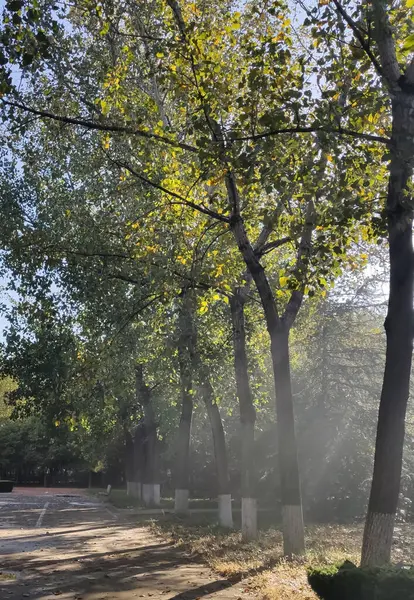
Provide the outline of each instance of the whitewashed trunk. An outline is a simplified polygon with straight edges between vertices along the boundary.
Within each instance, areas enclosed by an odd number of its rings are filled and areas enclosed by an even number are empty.
[[[188,512],[189,508],[189,489],[175,489],[175,505],[174,509],[177,514],[184,514]]]
[[[233,528],[232,503],[231,494],[223,494],[218,496],[219,520],[220,526],[228,528]]]
[[[382,513],[368,512],[365,526],[361,566],[378,566],[386,564],[390,562],[394,527],[395,515]]]
[[[160,506],[160,499],[161,501],[160,492],[160,484],[153,484],[153,502],[154,506]]]
[[[142,486],[142,498],[145,506],[160,506],[160,484],[144,483]]]
[[[128,481],[126,483],[126,490],[127,496],[132,496],[132,487],[134,482]]]
[[[138,499],[141,499],[142,493],[142,487],[141,482],[133,481],[134,482],[130,482],[130,484],[131,496]]]
[[[282,507],[282,524],[284,547],[284,555],[287,556],[299,555],[304,553],[304,532],[302,506],[298,505],[286,505]]]
[[[242,505],[241,518],[242,522],[241,526],[242,530],[242,539],[245,541],[252,540],[257,538],[257,502],[255,498],[242,498]]]

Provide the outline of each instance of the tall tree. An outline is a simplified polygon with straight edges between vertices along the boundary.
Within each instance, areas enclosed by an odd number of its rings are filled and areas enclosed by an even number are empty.
[[[42,120],[38,146],[69,124],[69,133],[59,150],[61,163],[70,155],[76,164],[82,151],[76,143],[77,155],[70,150],[74,138],[85,138],[99,167],[96,181],[108,188],[114,177],[120,177],[123,190],[134,181],[141,189],[139,214],[125,223],[131,240],[136,228],[147,231],[145,254],[158,251],[153,239],[169,251],[169,227],[177,223],[186,208],[188,229],[215,221],[219,234],[232,233],[239,253],[231,252],[233,272],[221,288],[238,286],[243,260],[261,298],[270,339],[276,397],[285,548],[287,555],[304,551],[302,514],[294,425],[289,356],[289,332],[306,294],[336,275],[351,239],[356,239],[355,224],[366,214],[366,207],[356,200],[354,188],[343,178],[345,146],[332,144],[333,135],[344,134],[353,139],[376,143],[384,138],[360,131],[361,125],[345,131],[338,124],[336,111],[328,112],[317,97],[311,106],[313,91],[305,52],[294,46],[287,5],[268,6],[268,2],[248,2],[240,13],[239,2],[181,3],[172,0],[146,3],[138,24],[136,6],[83,2],[64,14],[72,26],[58,32],[46,73],[34,79],[18,98],[6,98],[1,101],[13,120],[29,114]],[[288,254],[275,268],[253,245],[283,189],[286,200],[286,219],[274,229],[267,250],[278,245],[281,235],[292,238]],[[355,153],[362,157],[359,164],[363,176],[373,168],[366,162],[366,146],[355,144]],[[88,173],[84,165],[84,178],[96,177],[96,171]],[[329,162],[329,168],[321,170],[312,166]],[[114,210],[122,220],[124,208]],[[317,216],[319,227],[328,231],[315,232]],[[13,150],[21,150],[11,136]],[[133,254],[142,257],[142,245]],[[157,70],[156,92],[154,87],[155,65]],[[307,134],[299,141],[294,135]]]
[[[414,71],[412,24],[412,9],[409,2],[396,6],[384,0],[372,0],[365,4],[334,0],[320,9],[314,8],[309,13],[312,22],[317,13],[322,20],[322,26],[315,36],[315,46],[331,35],[332,19],[342,18],[342,29],[346,32],[344,49],[330,47],[328,82],[337,84],[342,79],[344,64],[348,65],[348,82],[351,102],[347,106],[346,122],[353,125],[367,119],[380,133],[385,133],[385,127],[391,127],[390,138],[382,137],[387,149],[384,160],[388,174],[388,187],[382,217],[377,215],[373,222],[378,234],[388,236],[390,263],[390,287],[388,309],[385,325],[387,339],[386,360],[379,410],[373,479],[363,541],[362,565],[389,563],[400,484],[405,423],[412,358],[413,323],[413,301],[412,192],[411,184],[414,161]],[[376,181],[382,181],[379,172]]]

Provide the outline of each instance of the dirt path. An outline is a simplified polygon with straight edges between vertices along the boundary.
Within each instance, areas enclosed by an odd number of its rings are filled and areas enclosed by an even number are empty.
[[[105,506],[90,498],[68,492],[61,496],[54,490],[45,495],[14,494],[0,494],[0,573],[13,572],[17,579],[6,581],[0,579],[0,598],[13,600],[26,598],[47,600],[59,598],[63,600],[121,600],[152,597],[167,600],[194,600],[206,597],[213,600],[240,600],[248,597],[242,584],[233,584],[214,575],[207,567],[190,559],[181,551],[155,536],[149,528],[133,521],[132,517]]]

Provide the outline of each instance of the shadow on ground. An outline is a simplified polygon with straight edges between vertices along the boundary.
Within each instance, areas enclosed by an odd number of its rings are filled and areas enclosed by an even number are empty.
[[[18,506],[12,506],[8,517],[13,526],[0,530],[0,570],[7,570],[16,574],[16,580],[0,581],[0,598],[46,600],[57,597],[70,600],[120,600],[142,597],[162,598],[166,600],[194,600],[208,596],[216,598],[239,599],[244,590],[239,578],[229,579],[217,578],[202,564],[168,542],[155,536],[148,526],[121,517],[116,521],[106,514],[103,506],[96,512],[85,506],[85,511],[61,506],[49,515],[49,521],[42,530],[24,528],[27,507],[18,514]],[[16,526],[16,522],[23,524],[23,528]]]

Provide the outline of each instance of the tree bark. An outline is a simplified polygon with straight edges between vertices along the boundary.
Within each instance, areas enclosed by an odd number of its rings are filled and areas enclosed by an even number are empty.
[[[140,421],[134,429],[133,436],[133,465],[132,488],[131,495],[138,499],[142,499],[142,488],[145,466],[145,450],[146,430],[144,421]]]
[[[125,472],[127,491],[127,495],[133,495],[132,488],[133,490],[134,470],[134,445],[133,441],[132,436],[129,430],[125,427],[124,431],[125,445]]]
[[[189,483],[189,470],[190,448],[191,430],[193,407],[193,401],[191,391],[191,382],[189,383],[186,377],[186,381],[181,380],[181,387],[182,385],[181,396],[182,405],[178,432],[176,462],[175,489],[175,511],[179,513],[188,512]]]
[[[294,417],[289,354],[289,329],[282,324],[275,330],[271,330],[271,350],[276,396],[277,431],[281,489],[282,517],[284,540],[284,555],[295,555],[303,552],[305,546],[300,483]]]
[[[409,196],[407,186],[413,175],[414,145],[414,94],[402,91],[395,94],[392,101],[393,121],[390,174],[387,198],[387,209],[390,267],[390,286],[387,316],[384,324],[387,340],[385,369],[379,409],[373,477],[364,534],[361,563],[365,565],[381,565],[390,561],[395,516],[399,497],[405,429],[405,418],[408,399],[412,357],[413,331],[413,288],[414,266],[412,235],[413,214],[412,209],[412,200]]]
[[[158,480],[159,476],[158,469],[158,448],[157,425],[153,408],[150,388],[144,382],[142,365],[136,365],[135,371],[136,373],[136,392],[143,408],[144,416],[145,436],[143,446],[145,459],[142,483],[142,497],[145,505],[159,505],[160,501],[160,486]]]
[[[254,460],[254,433],[256,414],[253,402],[249,379],[245,329],[244,306],[245,300],[242,288],[236,288],[230,300],[232,323],[234,360],[237,394],[239,402],[241,429],[241,485],[242,507],[242,540],[253,539],[257,537],[257,516],[256,483]]]
[[[187,360],[183,363],[190,371],[187,375],[187,386],[189,381],[191,370],[197,373],[201,395],[204,402],[212,430],[213,443],[218,485],[219,523],[224,527],[233,527],[232,509],[228,468],[227,452],[224,429],[219,409],[214,399],[214,392],[207,369],[203,363],[197,347],[197,332],[192,301],[188,288],[182,292],[183,298],[181,317],[181,331],[185,333],[181,340],[181,350],[187,349]]]
[[[224,429],[219,409],[214,399],[214,392],[208,376],[204,375],[201,387],[201,391],[203,399],[207,412],[212,430],[213,442],[217,477],[218,487],[219,509],[219,521],[221,526],[229,528],[233,527],[230,486],[228,468],[227,450],[226,446]]]
[[[293,403],[291,387],[288,340],[289,336],[289,327],[299,309],[302,294],[293,292],[291,300],[287,308],[286,324],[279,318],[274,296],[265,272],[250,243],[241,216],[236,212],[239,205],[238,193],[233,176],[227,175],[227,187],[230,205],[235,206],[235,212],[231,220],[231,228],[239,249],[259,293],[265,316],[267,328],[271,341],[271,350],[276,396],[276,409],[279,453],[279,464],[282,500],[284,555],[301,554],[305,551],[301,496],[293,414]],[[296,518],[291,517],[294,512]]]
[[[178,433],[176,458],[175,491],[175,512],[180,513],[184,513],[188,511],[189,488],[189,470],[192,416],[193,415],[192,362],[195,341],[194,336],[191,300],[187,289],[182,293],[182,306],[179,321],[178,344],[178,352],[180,376],[181,394],[181,412]]]

